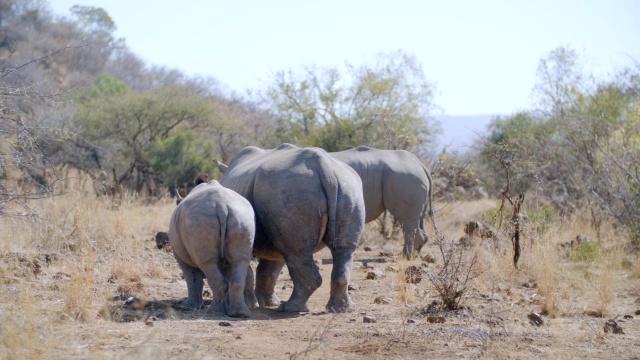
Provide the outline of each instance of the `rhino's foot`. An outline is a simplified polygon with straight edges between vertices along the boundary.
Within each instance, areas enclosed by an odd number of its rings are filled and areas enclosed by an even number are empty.
[[[271,307],[278,306],[280,303],[280,299],[274,294],[269,295],[256,292],[256,295],[257,301],[260,307]]]
[[[251,317],[251,312],[249,308],[244,304],[240,305],[242,306],[230,306],[229,310],[228,311],[228,316],[232,317],[236,317],[247,318]]]
[[[296,302],[290,300],[281,304],[280,304],[277,310],[279,312],[310,312],[308,302],[302,303]]]
[[[327,312],[334,313],[343,313],[350,312],[354,309],[354,304],[348,296],[344,299],[335,300],[331,298],[326,306]]]
[[[209,306],[207,309],[207,312],[216,313],[221,313],[225,314],[227,313],[227,309],[226,305],[224,301],[216,301],[214,300]]]
[[[180,309],[189,310],[196,310],[204,308],[204,306],[203,302],[194,301],[190,301],[186,299],[177,304],[176,307]]]

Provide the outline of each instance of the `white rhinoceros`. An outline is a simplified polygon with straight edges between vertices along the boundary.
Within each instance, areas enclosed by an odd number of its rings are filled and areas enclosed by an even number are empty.
[[[248,306],[257,305],[253,291],[254,281],[250,263],[255,231],[255,219],[253,209],[247,200],[235,192],[222,186],[216,180],[196,186],[174,209],[169,228],[169,240],[176,259],[183,272],[189,295],[184,306],[198,308],[202,306],[203,277],[206,277],[213,294],[213,300],[208,310],[226,313],[230,316],[249,317],[251,313]]]
[[[251,146],[243,149],[228,165],[217,163],[223,174],[221,184],[243,195],[253,206],[256,216],[256,235],[253,254],[260,258],[256,274],[256,295],[260,306],[276,306],[280,301],[274,293],[275,282],[285,262],[294,284],[292,296],[278,307],[278,311],[297,312],[309,311],[308,299],[321,284],[322,279],[313,259],[313,253],[326,246],[331,250],[333,261],[330,298],[326,307],[330,312],[345,312],[353,308],[347,289],[353,261],[353,254],[363,231],[365,216],[365,209],[360,179],[353,169],[328,155],[324,150],[317,148],[300,148],[286,143],[275,149],[265,150]]]
[[[403,253],[406,258],[419,255],[421,249],[428,239],[424,226],[424,219],[428,213],[433,218],[432,195],[432,179],[429,171],[417,157],[405,150],[382,150],[361,146],[350,150],[329,153],[335,158],[351,166],[359,175],[362,181],[366,212],[366,223],[375,220],[387,209],[402,225],[405,239]]]

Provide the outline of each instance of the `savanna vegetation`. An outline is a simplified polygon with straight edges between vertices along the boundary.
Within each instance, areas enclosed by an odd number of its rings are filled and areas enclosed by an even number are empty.
[[[640,64],[634,61],[608,75],[592,75],[584,64],[588,60],[569,47],[555,48],[539,61],[531,109],[493,118],[485,137],[478,137],[470,152],[434,151],[439,128],[434,100],[435,87],[416,58],[402,51],[380,54],[365,64],[319,68],[312,65],[277,72],[267,86],[243,95],[227,90],[213,78],[188,76],[180,71],[146,63],[113,34],[117,25],[102,8],[74,6],[68,18],[53,14],[44,0],[0,0],[0,296],[0,358],[184,357],[221,355],[252,357],[425,357],[562,357],[628,357],[638,353],[640,290]],[[354,264],[352,294],[360,312],[346,315],[316,314],[294,318],[260,308],[251,320],[232,322],[232,327],[218,327],[218,321],[229,318],[200,311],[179,311],[170,305],[187,294],[178,268],[169,251],[157,250],[151,236],[166,229],[175,203],[169,198],[173,189],[184,186],[201,172],[217,178],[211,158],[227,162],[246,145],[273,148],[283,142],[338,151],[360,145],[412,151],[432,170],[436,195],[436,217],[439,229],[429,229],[433,240],[423,251],[423,258],[408,263],[399,256],[402,245],[388,218],[368,225]],[[328,291],[329,253],[316,254],[325,283],[311,299],[313,309],[320,309]],[[292,283],[285,270],[277,285],[279,297],[287,299]],[[468,222],[482,222],[480,232],[464,231]],[[377,323],[362,324],[362,313],[377,317]],[[605,324],[609,318],[619,322],[624,334]],[[518,267],[513,267],[516,237],[519,251]],[[381,270],[370,279],[372,267]]]

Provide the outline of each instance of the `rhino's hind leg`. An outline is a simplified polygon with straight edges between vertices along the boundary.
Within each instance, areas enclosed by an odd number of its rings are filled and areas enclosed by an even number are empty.
[[[255,295],[260,307],[268,307],[277,306],[280,304],[280,300],[275,294],[275,287],[277,279],[286,262],[282,261],[277,261],[260,259],[256,272],[256,277]]]
[[[204,273],[200,269],[190,266],[177,257],[175,257],[180,267],[183,272],[187,287],[188,293],[188,297],[181,305],[188,308],[194,308],[198,309],[202,307],[203,303],[203,299],[202,297]]]
[[[226,299],[227,315],[234,317],[251,317],[251,312],[245,300],[245,288],[247,281],[247,274],[252,271],[249,264],[249,261],[245,260],[240,260],[231,264],[231,272],[228,283],[228,290]]]
[[[327,303],[326,308],[328,312],[332,312],[341,313],[351,311],[353,307],[353,304],[348,293],[348,285],[351,273],[353,258],[353,249],[349,248],[339,248],[332,251],[333,263],[333,267],[331,277],[331,289],[329,302]]]
[[[420,251],[423,246],[427,241],[428,237],[424,228],[424,221],[418,220],[414,220],[412,221],[408,221],[403,224],[403,230],[404,234],[405,242],[403,249],[403,254],[405,258],[410,260],[419,257]]]
[[[255,291],[255,281],[253,271],[249,266],[247,273],[245,286],[244,291],[245,301],[248,306],[253,309],[259,306]]]
[[[209,262],[209,263],[202,265],[202,269],[207,279],[207,281],[212,292],[212,302],[206,311],[210,312],[218,312],[226,314],[227,310],[226,303],[226,297],[228,289],[226,281],[218,264],[214,262]]]
[[[293,256],[286,259],[287,266],[294,285],[293,291],[291,297],[285,302],[278,307],[278,311],[285,312],[309,312],[309,307],[308,300],[315,290],[321,286],[322,282],[321,276],[314,262],[312,253],[308,254],[302,254]]]

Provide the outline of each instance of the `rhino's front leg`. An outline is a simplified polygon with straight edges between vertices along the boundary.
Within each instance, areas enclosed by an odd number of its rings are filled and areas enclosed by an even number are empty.
[[[277,279],[286,262],[282,261],[277,261],[260,259],[256,272],[256,277],[255,295],[260,307],[266,307],[277,306],[280,304],[280,300],[275,294],[275,287]]]
[[[337,248],[332,250],[333,266],[331,277],[331,287],[330,298],[326,308],[328,312],[332,312],[341,313],[351,311],[353,307],[353,304],[348,293],[348,287],[352,266],[354,249],[350,248]]]
[[[181,259],[176,256],[176,259],[180,267],[183,272],[187,287],[188,293],[188,298],[181,305],[185,307],[198,309],[202,307],[203,303],[203,299],[202,297],[204,273],[199,269],[191,266],[182,261]]]

